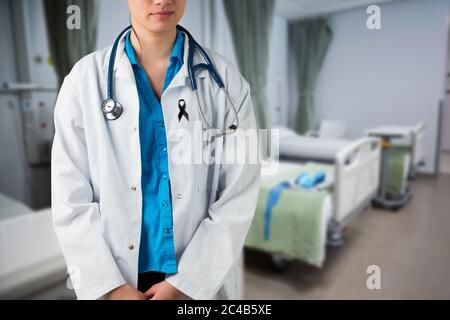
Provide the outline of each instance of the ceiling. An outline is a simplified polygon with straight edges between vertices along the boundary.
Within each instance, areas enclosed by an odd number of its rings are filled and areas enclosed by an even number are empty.
[[[333,12],[366,6],[374,4],[397,1],[398,0],[276,0],[276,13],[281,16],[291,20],[295,20],[313,16],[329,14]]]

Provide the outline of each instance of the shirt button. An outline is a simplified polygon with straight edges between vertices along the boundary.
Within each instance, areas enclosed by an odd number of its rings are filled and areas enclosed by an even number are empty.
[[[182,197],[182,196],[179,192],[176,196],[177,199],[181,199]]]
[[[166,152],[167,150],[166,146],[165,148],[164,146],[162,149],[162,152]]]
[[[168,202],[167,201],[163,201],[162,205],[164,206],[162,207],[167,207],[168,206]]]
[[[131,243],[128,247],[129,250],[134,250],[134,245],[132,244]]]
[[[171,233],[171,229],[169,228],[165,228],[165,230],[164,230],[166,234],[167,234]]]
[[[162,177],[163,179],[167,179],[167,175],[165,174],[163,174]]]

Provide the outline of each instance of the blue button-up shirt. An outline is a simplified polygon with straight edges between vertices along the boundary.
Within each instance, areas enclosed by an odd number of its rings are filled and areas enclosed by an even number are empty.
[[[155,271],[172,274],[177,272],[177,268],[173,237],[173,226],[172,211],[166,135],[162,107],[153,90],[145,71],[138,63],[130,39],[130,33],[126,35],[125,51],[133,67],[139,99],[140,109],[139,116],[142,171],[141,183],[143,198],[142,227],[139,254],[139,272]],[[183,65],[184,37],[183,33],[177,31],[176,39],[173,47],[169,66],[166,73],[163,93]]]

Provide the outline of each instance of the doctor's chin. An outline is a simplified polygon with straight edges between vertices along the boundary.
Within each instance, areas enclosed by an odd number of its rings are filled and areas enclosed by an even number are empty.
[[[126,0],[0,0],[0,300],[181,300],[174,305],[160,305],[175,316],[217,317],[243,315],[277,315],[284,300],[450,300],[450,0]]]

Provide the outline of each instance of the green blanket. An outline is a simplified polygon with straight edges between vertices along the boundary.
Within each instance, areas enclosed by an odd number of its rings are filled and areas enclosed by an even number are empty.
[[[271,253],[281,253],[295,259],[301,260],[316,266],[321,266],[324,259],[324,255],[326,232],[326,218],[322,209],[325,198],[331,193],[331,187],[320,191],[315,190],[311,191],[299,189],[288,189],[283,191],[276,206],[272,209],[272,214],[269,240],[264,240],[265,212],[268,195],[271,189],[279,183],[285,181],[293,181],[300,173],[305,171],[314,174],[320,170],[324,170],[328,179],[334,180],[334,166],[308,163],[304,165],[300,165],[296,168],[269,178],[263,178],[260,189],[260,193],[254,218],[245,243],[246,247],[254,248]]]
[[[407,180],[407,173],[409,161],[410,149],[408,146],[396,146],[387,150],[386,163],[386,179],[385,190],[387,195],[394,196],[398,196],[404,193],[406,188]]]

